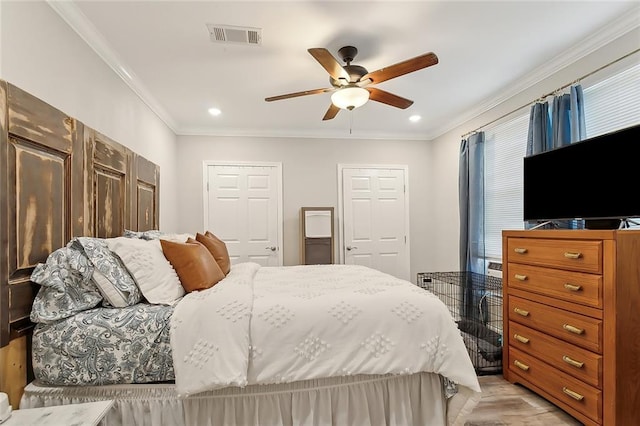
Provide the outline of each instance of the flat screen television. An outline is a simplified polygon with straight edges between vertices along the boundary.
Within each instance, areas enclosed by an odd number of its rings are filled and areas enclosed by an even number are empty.
[[[524,221],[545,221],[583,219],[587,222],[595,223],[640,217],[640,124],[606,134],[591,138],[549,151],[524,158],[523,207]]]

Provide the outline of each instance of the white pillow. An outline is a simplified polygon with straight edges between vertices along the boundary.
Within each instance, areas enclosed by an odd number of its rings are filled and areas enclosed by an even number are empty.
[[[164,234],[159,236],[159,239],[162,239],[174,242],[178,242],[182,243],[186,242],[188,238],[196,239],[194,238],[196,238],[195,234],[184,233],[180,234],[175,233],[171,234]]]
[[[111,306],[120,308],[128,306],[127,302],[127,298],[125,294],[116,287],[113,284],[109,279],[96,268],[95,267],[92,277],[96,285],[105,299],[106,299]]]
[[[118,255],[135,280],[142,293],[149,303],[173,305],[185,293],[177,274],[163,253],[159,240],[145,240],[123,237],[107,239],[108,248]]]

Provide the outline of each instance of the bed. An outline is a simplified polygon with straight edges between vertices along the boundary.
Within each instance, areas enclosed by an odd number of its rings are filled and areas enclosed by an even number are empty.
[[[247,424],[265,425],[346,424],[414,425],[461,424],[480,398],[480,388],[460,334],[445,306],[430,293],[410,283],[365,267],[341,265],[264,267],[251,263],[235,264],[213,287],[196,290],[183,288],[177,273],[139,259],[130,265],[144,243],[162,263],[162,241],[182,241],[182,237],[147,231],[158,229],[158,195],[159,169],[151,162],[8,83],[0,82],[2,108],[0,157],[4,180],[17,190],[0,194],[0,226],[3,260],[0,264],[0,354],[2,371],[1,388],[9,392],[12,404],[25,408],[112,399],[116,402],[102,424],[166,425]],[[60,296],[52,302],[47,293]]]
[[[32,274],[32,280],[43,286],[34,301],[31,319],[38,324],[33,332],[32,355],[36,380],[26,387],[20,407],[26,408],[112,398],[118,401],[103,423],[107,424],[208,424],[384,424],[415,425],[460,424],[478,401],[480,388],[459,331],[446,306],[431,293],[412,284],[367,267],[355,265],[325,265],[262,267],[255,263],[238,263],[213,287],[197,291],[149,295],[145,280],[156,281],[164,275],[141,277],[132,265],[126,251],[112,252],[108,247],[132,246],[138,255],[145,250],[161,255],[161,247],[157,242],[123,238],[101,239],[81,237],[51,254]],[[170,262],[159,257],[151,268],[161,274],[170,274]],[[120,299],[104,289],[111,280],[120,291]]]

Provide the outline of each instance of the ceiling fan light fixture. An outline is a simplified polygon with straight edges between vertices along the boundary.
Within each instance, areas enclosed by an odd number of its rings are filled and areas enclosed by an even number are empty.
[[[370,93],[364,88],[356,86],[348,86],[340,89],[333,93],[331,97],[332,103],[337,107],[343,109],[352,110],[363,105],[368,101]]]

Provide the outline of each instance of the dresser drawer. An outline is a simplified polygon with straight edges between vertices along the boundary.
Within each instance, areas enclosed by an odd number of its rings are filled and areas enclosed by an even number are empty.
[[[575,344],[584,348],[601,354],[602,330],[602,321],[597,319],[559,309],[514,296],[509,296],[508,301],[509,305],[508,319]]]
[[[602,356],[540,332],[511,321],[509,325],[510,334],[509,339],[509,345],[535,357],[597,388],[601,388],[602,368]]]
[[[602,275],[553,269],[515,263],[508,263],[508,282],[509,288],[515,288],[533,292],[547,296],[601,309],[603,305],[602,297]]]
[[[602,273],[602,241],[582,240],[564,240],[521,238],[509,238],[507,245],[508,263],[520,263],[543,266],[575,271],[589,272],[598,274]]]
[[[555,398],[588,417],[599,423],[602,423],[602,392],[597,389],[582,382],[517,349],[510,347],[509,352],[510,365],[508,366],[509,370],[524,378],[545,391]]]

